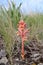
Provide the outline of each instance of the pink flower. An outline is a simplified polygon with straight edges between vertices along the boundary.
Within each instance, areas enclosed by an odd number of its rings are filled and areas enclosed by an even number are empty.
[[[27,39],[26,34],[28,31],[28,29],[26,29],[26,23],[22,20],[20,20],[18,24],[18,28],[17,35],[19,35],[21,37],[22,41],[22,47],[21,54],[23,60],[24,58],[24,54],[25,56],[24,49],[24,41],[28,40]]]

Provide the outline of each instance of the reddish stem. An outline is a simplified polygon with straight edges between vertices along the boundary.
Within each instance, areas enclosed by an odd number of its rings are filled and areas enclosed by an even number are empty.
[[[24,59],[24,54],[25,56],[24,49],[24,42],[22,38],[22,47],[21,54],[23,61]]]

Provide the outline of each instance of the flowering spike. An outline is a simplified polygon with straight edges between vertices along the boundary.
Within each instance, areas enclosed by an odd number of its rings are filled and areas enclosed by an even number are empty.
[[[24,61],[24,54],[25,56],[24,49],[24,41],[28,40],[27,39],[26,34],[28,31],[28,29],[26,29],[26,23],[22,20],[20,20],[18,24],[18,30],[17,35],[21,35],[20,36],[22,40],[22,45],[21,56]]]

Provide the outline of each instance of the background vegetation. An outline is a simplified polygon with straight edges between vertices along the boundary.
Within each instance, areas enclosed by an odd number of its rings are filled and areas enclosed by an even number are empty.
[[[0,34],[2,35],[5,42],[6,50],[9,54],[11,56],[12,53],[11,53],[14,42],[15,44],[16,37],[17,25],[19,21],[21,18],[22,13],[20,13],[21,2],[20,4],[16,9],[16,7],[14,3],[12,1],[10,5],[9,3],[9,7],[7,11],[6,8],[1,6],[0,7]],[[26,23],[28,27],[29,29],[30,27],[30,40],[34,37],[36,37],[37,40],[42,43],[43,41],[43,14],[32,14],[30,15],[23,15],[22,17],[23,19]]]

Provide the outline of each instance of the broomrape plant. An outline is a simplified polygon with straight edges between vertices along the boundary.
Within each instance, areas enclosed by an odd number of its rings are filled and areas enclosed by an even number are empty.
[[[26,28],[26,24],[23,20],[19,20],[21,21],[18,23],[18,28],[17,35],[19,35],[21,37],[22,43],[21,55],[21,56],[24,61],[24,54],[25,56],[24,49],[24,41],[28,40],[27,39],[26,33],[27,34],[29,30],[27,29]]]

